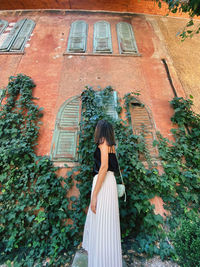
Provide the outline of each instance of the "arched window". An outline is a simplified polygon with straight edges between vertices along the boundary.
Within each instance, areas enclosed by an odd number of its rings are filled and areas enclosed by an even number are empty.
[[[35,25],[35,22],[29,19],[22,19],[16,23],[8,35],[0,46],[0,52],[9,52],[7,51],[16,52],[22,52],[27,41]]]
[[[130,104],[129,108],[131,116],[131,121],[132,127],[134,134],[138,135],[143,134],[144,136],[146,147],[148,150],[152,158],[156,158],[157,156],[157,151],[155,147],[153,146],[154,134],[154,126],[151,118],[145,106],[139,100],[135,99]],[[141,159],[144,160],[143,156],[141,156]]]
[[[99,21],[94,24],[94,43],[93,48],[94,46],[94,52],[99,53],[112,53],[112,45],[111,34],[110,25],[108,22],[104,21]]]
[[[83,53],[86,51],[87,39],[87,34],[88,26],[84,21],[78,20],[80,21],[76,21],[71,24],[70,32],[68,42],[67,52],[79,53]]]
[[[4,20],[0,20],[0,35],[8,25],[8,22]]]
[[[77,161],[78,157],[77,156],[78,132],[79,128],[80,112],[80,97],[76,96],[64,102],[64,103],[61,107],[58,113],[56,121],[55,128],[51,150],[51,156],[53,160],[58,161]]]
[[[121,22],[117,24],[117,32],[119,48],[121,54],[133,54],[138,53],[138,51],[134,35],[131,24],[125,22]]]
[[[71,98],[64,102],[59,111],[57,115],[53,137],[51,148],[51,156],[52,160],[56,161],[65,162],[74,162],[78,161],[78,155],[77,150],[79,137],[78,135],[80,118],[81,110],[81,96],[77,96]],[[113,90],[111,97],[107,98],[106,107],[106,113],[115,119],[117,119],[118,115],[115,108],[117,104],[117,92]],[[100,103],[104,104],[106,103],[102,103],[102,91],[97,91],[96,96],[100,102]]]

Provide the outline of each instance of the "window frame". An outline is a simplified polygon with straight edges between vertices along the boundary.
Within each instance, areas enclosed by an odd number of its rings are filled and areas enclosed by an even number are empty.
[[[87,48],[88,31],[88,23],[87,23],[83,20],[77,20],[73,22],[72,22],[70,26],[69,36],[68,39],[66,52],[69,53],[85,53]],[[81,38],[84,38],[84,40],[83,45],[84,43],[83,51],[81,51],[77,49],[77,51],[71,50],[70,49],[71,44],[72,42],[73,28],[75,27],[76,23],[80,23],[80,22],[84,23],[85,27],[85,34],[84,34],[85,36]],[[80,38],[82,37],[78,37]]]
[[[57,114],[55,123],[53,136],[51,145],[50,158],[55,162],[65,162],[74,163],[78,161],[78,150],[77,152],[78,147],[79,137],[78,133],[80,129],[79,122],[80,124],[81,114],[81,104],[80,95],[76,95],[66,100],[61,106]],[[75,145],[74,152],[73,156],[67,156],[69,157],[63,156],[56,156],[56,153],[58,149],[59,139],[61,135],[62,131],[69,131],[69,133],[75,132]],[[76,100],[80,101],[79,102],[78,105],[78,110],[77,114],[78,114],[76,125],[77,126],[71,126],[63,127],[65,126],[60,126],[61,121],[61,117],[67,105]]]
[[[56,163],[70,163],[74,164],[78,163],[79,156],[78,153],[79,133],[80,131],[80,122],[82,119],[82,108],[81,95],[76,95],[66,100],[61,106],[58,111],[56,118],[53,135],[51,146],[50,154],[50,158]],[[59,140],[59,135],[61,130],[59,126],[59,121],[60,123],[62,113],[63,113],[66,106],[67,105],[71,102],[77,99],[79,99],[78,121],[77,126],[76,135],[77,133],[76,139],[76,143],[75,141],[76,146],[74,149],[75,153],[75,157],[74,158],[70,157],[55,157],[55,155]],[[115,108],[114,114],[115,113],[112,117],[112,111],[108,113],[106,114],[114,119],[118,119],[118,114],[116,110]],[[114,107],[116,107],[117,103],[117,91],[113,91]],[[101,92],[103,91],[95,91],[96,95],[97,98],[99,93],[99,97],[101,97]]]
[[[24,18],[26,19],[22,19],[16,22],[14,26],[3,41],[0,46],[0,52],[1,54],[6,53],[24,53],[24,50],[28,40],[30,37],[36,24],[32,19],[30,19]],[[17,45],[17,41],[21,44],[19,49],[14,49],[13,46],[16,45]],[[6,27],[3,32],[0,34],[4,34]],[[5,47],[5,48],[2,47],[6,46]],[[28,29],[25,28],[27,27]],[[20,41],[21,38],[21,43]],[[7,45],[6,43],[7,41]]]
[[[132,25],[130,23],[122,21],[123,22],[118,22],[116,25],[116,29],[117,35],[118,45],[120,54],[125,55],[138,55],[139,53],[135,37]],[[135,50],[131,52],[131,51],[124,52],[122,49],[120,43],[121,45],[121,40],[119,30],[120,24],[126,24],[128,27],[130,31],[130,34],[131,40],[135,49]]]
[[[99,21],[95,22],[93,26],[94,27],[93,31],[94,29],[93,36],[93,53],[98,54],[111,54],[113,53],[112,44],[112,40],[111,27],[110,23],[104,20]],[[110,48],[110,50],[108,51],[103,50],[101,51],[102,50],[97,50],[98,42],[95,40],[101,37],[97,37],[98,25],[103,24],[103,23],[106,24],[108,37],[104,37],[104,38],[102,36],[102,39],[105,39],[108,38],[108,48]]]

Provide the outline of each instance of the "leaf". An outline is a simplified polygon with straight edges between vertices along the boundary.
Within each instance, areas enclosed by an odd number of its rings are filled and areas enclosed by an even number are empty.
[[[78,199],[74,196],[72,196],[71,195],[70,200],[74,202],[75,201]]]
[[[142,211],[143,206],[138,203],[135,203],[135,207],[136,207],[139,213],[140,213],[141,209]]]

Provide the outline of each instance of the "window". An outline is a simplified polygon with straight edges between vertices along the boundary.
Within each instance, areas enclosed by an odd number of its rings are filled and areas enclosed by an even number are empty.
[[[8,22],[4,20],[0,20],[0,35],[8,25]]]
[[[22,52],[27,41],[35,25],[35,22],[31,20],[27,19],[22,19],[16,23],[12,29],[9,34],[5,33],[7,35],[3,42],[0,45],[0,52]]]
[[[110,116],[114,119],[117,119],[118,118],[118,114],[116,110],[117,102],[117,92],[115,91],[113,91],[111,97],[108,98],[106,103],[102,103],[102,92],[104,91],[97,91],[96,93],[96,97],[97,97],[100,104],[102,105],[106,105],[106,114]]]
[[[80,96],[76,96],[64,102],[59,111],[57,117],[55,127],[52,144],[51,149],[51,157],[54,161],[67,162],[74,162],[78,161],[78,155],[77,151],[78,143],[78,137],[79,125],[81,109],[81,103]],[[106,105],[106,113],[116,119],[118,116],[115,107],[117,104],[117,92],[113,91],[112,96],[110,96]],[[96,92],[96,97],[102,102],[102,96],[101,98],[102,91]]]
[[[87,38],[87,34],[88,26],[85,22],[80,20],[81,21],[76,21],[71,24],[70,34],[69,35],[68,46],[67,50],[68,52],[79,53],[84,53],[86,50]]]
[[[152,145],[154,139],[153,132],[154,128],[151,121],[149,114],[144,105],[140,103],[136,98],[135,100],[131,102],[129,107],[131,116],[131,122],[133,130],[134,133],[138,135],[143,134],[145,139],[146,148],[147,148],[150,154],[153,158],[157,157],[157,152],[155,147],[153,147],[153,143]],[[141,160],[144,160],[144,158],[141,154],[140,156]]]
[[[117,24],[117,32],[119,48],[121,54],[128,54],[132,53],[133,54],[138,53],[138,51],[134,36],[134,35],[131,24],[125,22],[121,22]]]
[[[77,161],[78,157],[77,156],[77,152],[78,132],[79,128],[80,110],[80,97],[78,96],[70,99],[66,101],[65,102],[61,107],[59,111],[57,116],[55,128],[51,150],[51,155],[54,161]]]
[[[112,45],[111,34],[110,25],[108,22],[104,21],[99,21],[94,24],[94,41],[93,39],[94,45],[93,44],[94,50],[94,52],[97,53],[112,53]]]

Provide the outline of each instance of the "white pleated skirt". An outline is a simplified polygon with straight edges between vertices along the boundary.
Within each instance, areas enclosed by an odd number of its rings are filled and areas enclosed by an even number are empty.
[[[113,172],[108,171],[106,175],[105,179],[97,196],[97,201],[96,214],[92,212],[90,204],[89,206],[85,223],[84,228],[82,247],[88,252],[88,267],[122,267],[122,259],[121,238],[120,223],[119,210],[117,188],[116,180]],[[98,177],[98,173],[93,179],[91,197]]]

